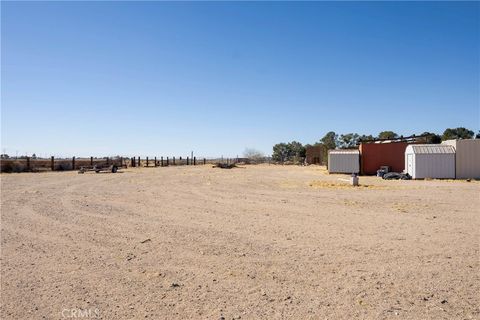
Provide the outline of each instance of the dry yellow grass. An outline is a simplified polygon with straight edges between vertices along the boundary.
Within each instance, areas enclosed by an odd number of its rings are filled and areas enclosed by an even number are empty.
[[[342,182],[324,181],[320,181],[316,180],[318,181],[313,181],[309,183],[309,186],[315,188],[339,189],[353,189],[351,190],[358,189],[380,190],[383,189],[392,189],[395,187],[390,186],[376,185],[372,185],[360,184],[357,186],[352,186],[348,181]]]

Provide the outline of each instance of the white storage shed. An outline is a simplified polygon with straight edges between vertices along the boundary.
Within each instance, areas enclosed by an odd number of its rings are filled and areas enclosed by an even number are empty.
[[[480,139],[464,139],[460,140],[448,140],[441,143],[453,146],[455,148],[456,160],[456,179],[480,179]]]
[[[330,150],[328,154],[328,169],[329,173],[359,173],[360,169],[360,154],[359,150],[354,150],[347,149],[343,150]]]
[[[407,146],[405,153],[405,169],[407,173],[411,175],[413,179],[434,178],[455,178],[455,150],[452,146],[444,144],[417,144]]]

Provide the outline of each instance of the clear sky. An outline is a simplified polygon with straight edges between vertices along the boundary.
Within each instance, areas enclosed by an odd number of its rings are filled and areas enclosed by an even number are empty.
[[[463,126],[478,131],[480,126],[480,2],[275,2],[183,2],[175,3],[153,2],[1,2],[1,58],[2,148],[9,153],[80,156],[100,155],[185,156],[192,150],[199,156],[240,156],[247,146],[270,154],[274,143],[295,140],[305,143],[314,143],[330,130],[340,133],[378,134],[381,130],[391,130],[404,135],[426,131],[442,133],[445,128]]]

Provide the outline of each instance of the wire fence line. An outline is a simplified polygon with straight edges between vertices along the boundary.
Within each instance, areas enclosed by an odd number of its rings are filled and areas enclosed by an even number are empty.
[[[214,158],[203,157],[198,159],[195,155],[193,158],[189,157],[164,156],[156,157],[104,157],[100,158],[94,157],[84,158],[86,157],[57,158],[53,156],[49,158],[43,158],[23,156],[19,158],[4,158],[0,159],[0,172],[29,172],[52,171],[59,171],[78,170],[84,167],[95,167],[115,166],[119,168],[157,167],[199,165],[215,164],[219,163],[234,164],[242,163],[246,164],[257,163],[270,163],[272,159],[268,157],[256,159],[241,158],[239,157],[231,158],[226,157]]]

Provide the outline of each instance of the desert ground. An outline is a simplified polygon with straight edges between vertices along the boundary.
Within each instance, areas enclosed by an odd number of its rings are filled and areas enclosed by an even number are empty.
[[[307,167],[262,165],[227,170],[206,166],[129,169],[115,174],[65,172],[1,174],[1,319],[56,319],[79,318],[126,319],[480,319],[480,181],[385,181],[375,177],[360,177],[361,187],[351,187],[341,180],[346,175],[328,175],[322,166]]]

